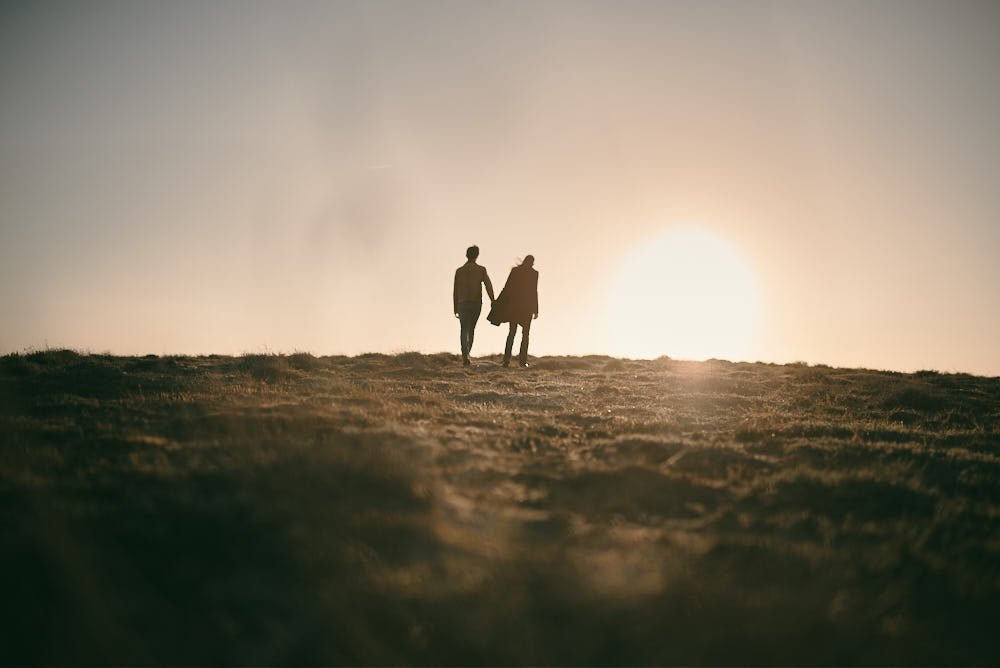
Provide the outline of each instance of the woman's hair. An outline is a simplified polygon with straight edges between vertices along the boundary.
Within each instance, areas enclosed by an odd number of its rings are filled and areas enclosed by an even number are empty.
[[[532,267],[534,263],[534,256],[529,254],[524,257],[518,264],[524,266]]]

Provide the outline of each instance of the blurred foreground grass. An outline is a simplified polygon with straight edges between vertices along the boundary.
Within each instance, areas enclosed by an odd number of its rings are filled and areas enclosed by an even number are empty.
[[[493,357],[464,370],[451,355],[116,357],[50,351],[0,358],[0,518],[2,525],[0,663],[469,664],[1000,664],[996,632],[1000,599],[1000,379],[926,372],[904,374],[810,366],[618,360],[604,357],[541,358],[528,370],[502,369]]]

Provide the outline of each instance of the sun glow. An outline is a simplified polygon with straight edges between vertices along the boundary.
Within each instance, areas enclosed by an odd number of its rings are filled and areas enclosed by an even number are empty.
[[[746,359],[749,354],[758,313],[758,296],[754,272],[738,250],[720,236],[700,227],[676,227],[668,230],[627,255],[610,281],[606,321],[608,350],[617,355],[638,358],[651,358],[663,355],[681,359]]]

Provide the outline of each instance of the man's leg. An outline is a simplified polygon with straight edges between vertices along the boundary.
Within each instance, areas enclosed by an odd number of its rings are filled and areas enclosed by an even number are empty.
[[[460,329],[460,351],[462,356],[465,357],[466,353],[466,335],[465,322],[463,317],[459,313]]]
[[[468,333],[466,353],[466,357],[471,353],[471,349],[473,345],[475,328],[481,313],[482,304],[470,304],[468,317],[469,319],[469,323],[467,327]]]
[[[530,317],[522,326],[521,343],[519,355],[519,360],[522,365],[526,364],[527,362],[529,339],[529,335],[531,323]]]
[[[512,353],[513,343],[516,333],[517,324],[514,322],[510,322],[508,336],[506,342],[503,365],[505,366],[509,365]]]
[[[469,354],[470,347],[469,338],[470,321],[468,309],[466,303],[459,303],[458,310],[461,329],[460,335],[461,352],[463,359],[467,359]]]

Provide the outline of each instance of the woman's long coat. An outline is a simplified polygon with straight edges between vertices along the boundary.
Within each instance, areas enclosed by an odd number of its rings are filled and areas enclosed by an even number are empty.
[[[493,325],[498,325],[504,322],[512,322],[520,324],[524,324],[530,321],[533,315],[538,314],[538,295],[537,290],[538,272],[531,267],[520,265],[513,268],[510,273],[503,289],[497,298],[487,318]]]

